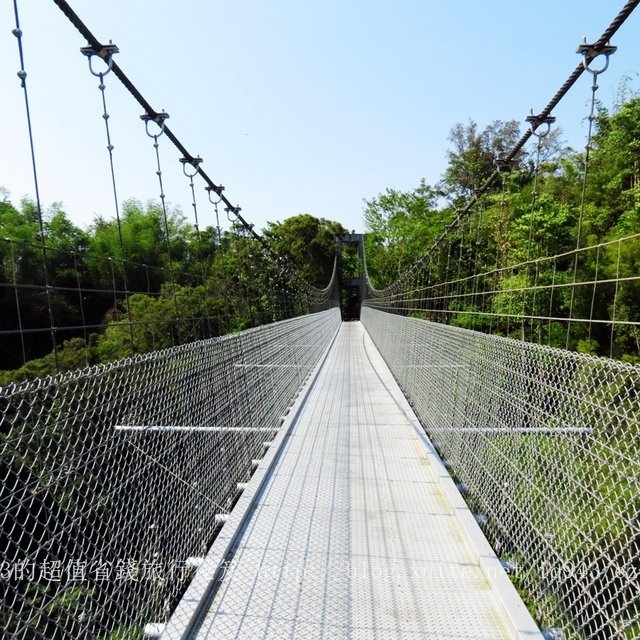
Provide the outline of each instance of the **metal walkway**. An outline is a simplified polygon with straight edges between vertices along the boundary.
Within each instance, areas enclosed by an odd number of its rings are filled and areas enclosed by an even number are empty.
[[[360,323],[343,323],[325,361],[311,380],[264,460],[161,638],[424,638],[460,640],[542,638],[427,439],[385,364]]]

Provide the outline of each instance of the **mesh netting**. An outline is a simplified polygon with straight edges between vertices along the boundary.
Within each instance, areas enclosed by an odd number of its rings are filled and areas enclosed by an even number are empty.
[[[640,367],[608,359],[590,356],[365,308],[361,318],[428,433],[454,475],[484,531],[541,627],[562,627],[567,638],[622,639],[640,638],[640,504],[638,496],[639,463]]]
[[[340,321],[339,310],[334,309],[215,338],[99,366],[0,389],[2,548],[2,611],[0,624],[8,638],[139,638],[145,622],[166,619],[193,574],[193,557],[202,556],[214,539],[219,525],[215,515],[229,512],[239,494],[238,484],[248,480],[255,464],[278,429],[283,415],[332,338]]]

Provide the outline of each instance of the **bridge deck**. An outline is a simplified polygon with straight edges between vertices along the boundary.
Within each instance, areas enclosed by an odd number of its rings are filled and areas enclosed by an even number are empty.
[[[344,323],[296,419],[275,458],[235,544],[235,553],[191,636],[199,638],[408,638],[469,639],[538,638],[537,630],[480,533],[430,445],[379,354],[360,323]],[[497,565],[499,575],[490,576]]]

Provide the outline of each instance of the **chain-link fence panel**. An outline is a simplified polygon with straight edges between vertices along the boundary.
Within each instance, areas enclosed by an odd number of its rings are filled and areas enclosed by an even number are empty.
[[[335,334],[341,319],[337,308],[229,335],[0,389],[0,461],[2,521],[2,611],[0,621],[6,638],[97,638],[115,640],[140,637],[146,621],[166,618],[186,587],[195,567],[193,558],[202,556],[215,538],[221,515],[229,512],[240,492],[238,484],[246,482],[278,429],[292,401]]]
[[[484,531],[541,627],[561,629],[566,638],[601,640],[640,638],[640,429],[640,366],[576,353],[385,312],[364,307],[362,320],[459,486]]]

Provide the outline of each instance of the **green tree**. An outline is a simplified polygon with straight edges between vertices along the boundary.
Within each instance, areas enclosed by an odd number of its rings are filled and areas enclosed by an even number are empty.
[[[168,212],[169,242],[165,230],[163,210],[158,203],[150,201],[145,205],[136,200],[126,200],[122,208],[120,230],[116,221],[97,217],[89,229],[90,239],[87,255],[87,261],[94,280],[109,288],[115,276],[117,286],[122,285],[124,269],[130,291],[158,291],[162,283],[170,280],[170,269],[176,280],[191,269],[192,263],[198,260],[198,251],[195,233],[178,208]]]
[[[444,230],[445,226],[452,216],[451,211],[438,208],[438,192],[423,179],[417,188],[412,191],[406,192],[390,189],[369,200],[365,200],[364,219],[368,233],[365,246],[367,266],[371,280],[377,288],[382,288],[394,280],[401,273],[418,259],[424,256],[434,241]]]
[[[587,199],[594,208],[593,215],[587,218],[587,230],[601,238],[612,228],[617,226],[622,214],[633,210],[640,205],[640,97],[634,97],[612,113],[601,107],[597,118],[589,169]]]
[[[350,233],[341,223],[321,218],[317,218],[309,214],[300,214],[286,219],[282,222],[270,222],[264,232],[264,237],[273,247],[277,253],[287,257],[303,278],[316,287],[322,288],[328,285],[332,275],[336,250],[336,236]]]
[[[457,123],[452,127],[448,138],[452,146],[448,153],[448,164],[441,183],[442,191],[454,202],[464,201],[476,193],[496,168],[496,160],[503,158],[515,145],[520,136],[520,127],[517,121],[495,121],[480,131],[477,122],[470,120],[468,124]],[[516,160],[516,165],[524,159],[522,152]]]

